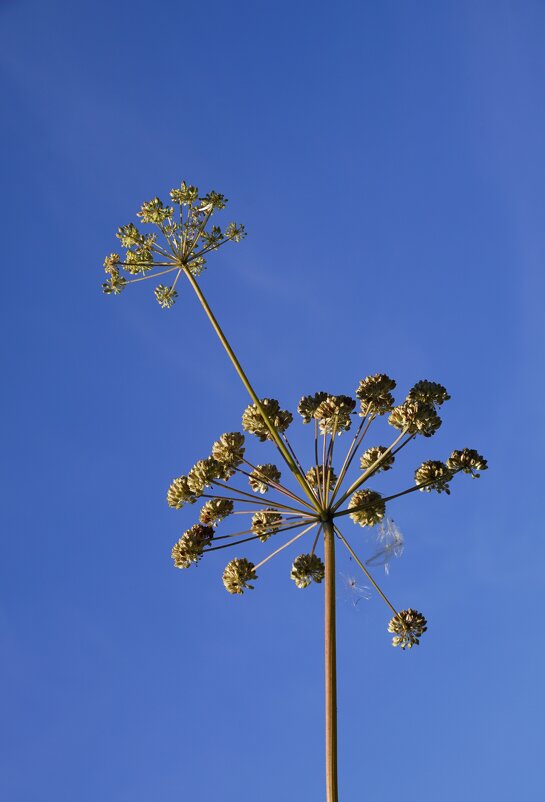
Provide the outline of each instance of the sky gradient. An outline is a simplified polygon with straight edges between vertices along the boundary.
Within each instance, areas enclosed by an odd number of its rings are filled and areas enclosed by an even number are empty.
[[[3,108],[2,151],[5,287],[1,297],[4,441],[0,612],[2,709],[0,798],[9,802],[290,802],[323,799],[322,588],[298,591],[288,577],[292,553],[270,562],[252,593],[231,598],[220,583],[225,551],[184,573],[173,570],[169,549],[194,519],[195,509],[172,512],[163,500],[170,481],[205,455],[221,432],[237,429],[248,398],[187,286],[170,312],[157,307],[150,282],[132,287],[118,299],[101,295],[103,257],[118,246],[114,230],[134,218],[141,203],[186,180],[231,199],[224,219],[244,222],[249,238],[212,257],[201,284],[257,390],[294,411],[301,395],[319,390],[351,394],[363,376],[384,371],[397,379],[400,399],[419,378],[442,382],[452,394],[438,435],[407,450],[388,486],[404,489],[422,458],[445,458],[453,448],[476,447],[491,466],[478,482],[459,476],[449,497],[415,493],[388,509],[406,537],[405,553],[382,580],[395,604],[424,611],[430,626],[419,648],[403,654],[390,646],[388,609],[376,598],[354,605],[340,578],[338,616],[340,795],[342,802],[433,802],[539,800],[545,798],[542,759],[544,701],[540,603],[544,557],[542,500],[545,205],[545,5],[537,2],[425,2],[253,3],[25,2],[0,3]],[[293,427],[298,452],[311,454],[312,435],[300,423]],[[370,549],[365,533],[349,525],[350,540]],[[274,460],[274,451],[254,444],[255,459]],[[344,557],[338,570],[347,577],[358,574]]]

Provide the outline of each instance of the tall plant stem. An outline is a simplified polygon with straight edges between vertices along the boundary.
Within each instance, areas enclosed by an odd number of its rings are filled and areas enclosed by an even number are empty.
[[[335,538],[333,525],[331,520],[324,522],[325,602],[325,713],[326,747],[326,802],[338,802],[337,742],[337,693],[336,670],[336,629],[335,566]]]
[[[197,282],[189,269],[184,268],[184,272],[199,300],[217,335],[225,349],[243,384],[259,411],[270,433],[271,437],[288,466],[316,510],[320,512],[319,506],[305,477],[299,470],[293,458],[284,444],[277,431],[270,421],[259,399],[222,330]]]

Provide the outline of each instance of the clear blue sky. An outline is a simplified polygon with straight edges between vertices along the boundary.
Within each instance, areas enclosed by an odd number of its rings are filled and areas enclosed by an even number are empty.
[[[384,371],[397,378],[401,394],[421,377],[443,382],[452,394],[441,431],[399,463],[398,487],[423,457],[440,458],[467,444],[488,456],[491,469],[477,482],[458,480],[450,497],[415,493],[389,509],[406,536],[406,549],[384,584],[397,605],[421,608],[431,623],[420,648],[404,654],[390,647],[387,610],[376,598],[353,607],[339,598],[340,768],[342,802],[542,801],[543,674],[542,587],[544,549],[542,492],[545,211],[545,4],[538,2],[342,2],[335,4],[239,2],[5,2],[0,4],[2,77],[3,361],[3,485],[0,630],[3,643],[0,798],[8,802],[286,802],[323,799],[322,590],[297,591],[288,578],[290,557],[273,561],[253,593],[230,598],[220,583],[225,551],[188,572],[173,571],[169,548],[194,518],[192,509],[174,512],[163,501],[169,481],[207,453],[213,438],[238,426],[247,397],[187,288],[170,314],[159,309],[145,283],[116,299],[101,296],[102,260],[115,246],[114,229],[134,218],[140,203],[186,179],[231,198],[231,216],[247,224],[249,238],[211,261],[202,285],[258,389],[294,409],[301,394],[321,389],[349,393],[364,375]]]

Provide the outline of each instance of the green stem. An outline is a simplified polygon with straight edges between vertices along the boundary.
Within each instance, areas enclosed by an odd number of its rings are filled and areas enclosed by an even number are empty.
[[[338,802],[337,751],[337,694],[336,671],[336,625],[335,594],[335,538],[333,523],[329,520],[324,523],[325,598],[325,718],[326,740],[326,796],[327,802]]]
[[[270,421],[262,404],[249,381],[219,324],[207,302],[196,280],[188,269],[184,266],[184,272],[197,296],[218,337],[225,349],[243,384],[259,411],[269,431],[271,437],[285,461],[316,510],[319,512],[319,506],[305,477],[300,473],[294,460],[282,441],[275,428]]]

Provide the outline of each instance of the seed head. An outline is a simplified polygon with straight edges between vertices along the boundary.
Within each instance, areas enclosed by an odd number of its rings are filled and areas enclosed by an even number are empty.
[[[421,636],[427,629],[427,622],[424,616],[416,610],[410,609],[401,611],[389,621],[388,631],[395,634],[391,642],[394,647],[399,646],[404,650],[418,644]]]
[[[238,432],[223,433],[220,438],[212,445],[212,457],[229,471],[228,475],[232,475],[236,467],[242,463],[245,450],[244,445],[245,440],[244,435]]]
[[[433,489],[439,493],[443,492],[450,494],[449,482],[453,474],[446,464],[441,461],[430,460],[423,463],[415,472],[415,483],[419,485],[425,485],[419,489],[430,493]]]
[[[257,578],[254,564],[245,558],[235,558],[229,562],[224,571],[223,576],[223,583],[227,591],[232,594],[243,594],[244,589],[253,589],[253,585],[249,583]]]
[[[250,487],[254,492],[263,494],[269,491],[270,484],[266,481],[277,483],[280,481],[281,473],[275,465],[271,464],[266,464],[262,465],[257,465],[255,469],[250,473],[249,480]]]
[[[415,384],[408,394],[407,400],[412,401],[418,401],[437,406],[439,406],[451,398],[445,387],[438,383],[432,382],[425,380],[421,380]]]
[[[375,468],[374,473],[390,470],[394,464],[395,458],[391,452],[384,457],[382,456],[389,450],[383,446],[376,446],[368,449],[362,455],[360,459],[360,467],[364,472],[373,466],[377,460],[381,459],[379,465]]]
[[[318,404],[313,417],[319,421],[321,434],[331,433],[335,430],[337,434],[350,429],[351,423],[351,416],[356,404],[355,400],[348,396],[342,395],[337,396],[329,396]]]
[[[461,471],[470,475],[474,478],[479,478],[480,474],[477,472],[488,469],[487,460],[479,454],[476,450],[465,448],[462,450],[454,450],[447,461],[447,466],[453,472],[457,472]]]
[[[354,492],[349,502],[348,507],[350,509],[361,507],[350,514],[350,518],[356,523],[363,527],[366,526],[373,526],[381,521],[384,516],[386,507],[381,495],[377,492],[367,489]]]
[[[200,496],[206,487],[211,485],[214,480],[222,474],[222,469],[220,464],[214,458],[210,457],[203,460],[199,460],[191,469],[188,474],[187,479],[188,486],[195,496]]]
[[[187,476],[183,475],[174,479],[171,484],[167,493],[167,501],[169,506],[176,509],[181,509],[185,503],[195,503],[196,499],[194,492],[190,489]]]
[[[250,404],[245,410],[242,417],[242,423],[243,429],[257,436],[261,442],[272,438],[268,428],[256,404]],[[293,416],[289,411],[280,409],[278,401],[274,399],[264,398],[261,403],[269,420],[273,426],[278,432],[282,433],[286,430],[293,420]]]
[[[270,507],[253,514],[251,525],[252,532],[257,535],[262,542],[264,542],[273,534],[278,530],[282,521],[282,515]]]
[[[391,410],[394,405],[394,399],[390,391],[395,388],[396,382],[385,374],[376,374],[361,380],[356,392],[356,396],[361,402],[361,408],[360,415],[365,416],[366,414],[379,415],[383,414]]]
[[[313,395],[303,396],[300,401],[297,409],[298,413],[302,416],[304,424],[308,424],[314,417],[316,410],[321,402],[325,401],[329,397],[326,392],[320,391]]]
[[[319,465],[318,467],[314,466],[307,471],[306,476],[307,481],[312,488],[322,488],[324,485],[324,465]],[[326,473],[326,483],[327,481],[327,472],[329,475],[329,486],[332,487],[337,480],[337,476],[331,466]]]
[[[441,418],[437,415],[434,405],[419,401],[412,401],[406,400],[404,403],[394,408],[389,416],[388,421],[392,426],[400,430],[405,429],[410,434],[421,434],[426,437],[432,436],[442,424]]]
[[[187,530],[174,546],[172,550],[172,557],[175,567],[182,569],[187,568],[193,563],[197,563],[202,555],[204,549],[211,541],[214,535],[214,531],[213,527],[196,524]]]
[[[232,513],[234,505],[230,499],[215,498],[207,501],[201,509],[199,519],[202,524],[209,525],[217,524],[218,523]]]
[[[291,571],[291,578],[295,583],[298,588],[307,588],[313,581],[320,584],[323,580],[325,575],[325,569],[324,564],[320,558],[314,554],[301,554],[294,560]]]

